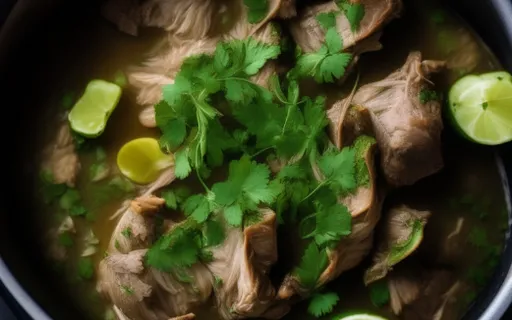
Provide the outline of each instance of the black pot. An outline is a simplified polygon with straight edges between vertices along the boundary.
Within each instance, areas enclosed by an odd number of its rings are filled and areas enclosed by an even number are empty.
[[[87,19],[96,15],[97,1],[19,0],[11,12],[0,33],[0,66],[2,113],[1,129],[3,162],[2,178],[4,184],[0,212],[0,279],[17,303],[13,303],[14,308],[24,320],[23,315],[39,320],[62,319],[84,319],[83,315],[61,286],[58,278],[43,261],[43,243],[36,241],[37,229],[35,223],[38,212],[33,202],[32,187],[38,168],[34,153],[39,139],[38,135],[46,121],[38,107],[38,99],[52,89],[52,84],[45,80],[51,66],[59,61],[52,60],[52,50],[47,41],[57,28],[67,28],[71,42],[74,32],[80,28],[87,28]],[[512,4],[510,0],[447,0],[450,6],[472,25],[508,70],[512,72]],[[467,319],[495,320],[501,318],[512,300],[512,240],[507,236],[507,243],[502,260],[493,278],[466,315]],[[512,181],[512,144],[495,148],[507,196],[510,217],[512,197],[507,181]],[[0,0],[1,17],[5,17],[13,1]],[[82,51],[87,52],[87,46]]]

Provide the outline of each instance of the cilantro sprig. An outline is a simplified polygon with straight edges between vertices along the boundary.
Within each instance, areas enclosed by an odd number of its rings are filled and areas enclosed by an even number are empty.
[[[198,170],[204,167],[204,158],[207,152],[214,165],[222,161],[221,153],[236,145],[228,133],[220,129],[219,118],[224,114],[215,106],[220,106],[226,102],[232,106],[249,103],[254,100],[269,100],[273,97],[267,90],[251,82],[249,78],[257,73],[268,60],[275,58],[280,54],[280,47],[276,45],[269,45],[261,43],[251,38],[243,40],[237,40],[219,43],[213,55],[200,55],[187,58],[176,76],[174,84],[165,86],[163,90],[163,100],[155,106],[156,118],[157,125],[162,131],[160,142],[163,148],[168,151],[176,151],[176,164],[175,173],[177,177],[182,179],[188,176],[193,168]],[[213,144],[210,140],[218,142]]]
[[[349,65],[353,57],[351,53],[342,52],[343,48],[343,39],[334,26],[329,28],[326,33],[324,43],[317,52],[302,54],[298,56],[296,65],[292,72],[292,76],[298,78],[309,77],[313,77],[316,82],[321,83],[332,83],[336,79],[340,79],[345,75],[347,66]],[[323,21],[323,25],[330,25],[329,21]]]

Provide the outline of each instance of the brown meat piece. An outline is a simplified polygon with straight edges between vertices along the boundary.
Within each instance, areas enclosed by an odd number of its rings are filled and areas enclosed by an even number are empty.
[[[270,269],[277,260],[277,225],[275,213],[268,209],[261,209],[261,221],[246,227],[243,231],[239,228],[230,228],[227,232],[227,236],[223,243],[213,250],[213,261],[205,264],[215,277],[221,280],[221,284],[214,288],[219,312],[223,319],[238,319],[258,317],[266,317],[266,313],[273,316],[283,317],[288,311],[288,306],[275,306],[275,299],[276,291],[268,276]]]
[[[344,51],[353,54],[353,59],[351,63],[347,68],[346,75],[348,75],[359,59],[359,55],[367,52],[380,50],[382,47],[379,41],[383,27],[390,21],[400,15],[403,6],[401,0],[361,0],[360,3],[364,6],[365,14],[360,24],[359,29],[355,32],[352,31],[350,23],[344,14],[338,14],[336,20],[336,29],[343,39]],[[309,53],[318,51],[324,42],[325,36],[325,31],[317,21],[318,14],[332,12],[341,12],[335,0],[327,2],[313,5],[308,7],[302,12],[298,18],[293,20],[290,24],[290,31],[296,43],[305,53]],[[340,83],[344,80],[345,79],[340,79]]]
[[[416,250],[420,244],[423,238],[423,230],[431,213],[428,211],[420,211],[412,209],[404,205],[400,205],[392,208],[384,215],[378,239],[378,248],[374,255],[372,264],[365,274],[364,279],[366,285],[383,278],[391,271],[394,266],[406,258]]]
[[[53,182],[57,184],[65,183],[70,187],[74,187],[77,175],[80,170],[80,164],[78,156],[76,153],[73,139],[69,125],[66,120],[60,127],[55,139],[45,151],[43,164],[43,168],[49,170],[52,174]]]
[[[147,214],[152,212],[161,208],[166,201],[153,195],[145,195],[137,198],[131,202],[131,206],[125,211],[119,220],[110,239],[109,250],[111,252],[129,253],[133,250],[147,248],[152,241],[154,225],[154,218],[152,214]]]
[[[402,319],[411,320],[449,320],[459,318],[461,310],[458,309],[457,299],[468,290],[468,286],[458,280],[453,272],[443,269],[434,269],[428,270],[414,262],[410,262],[399,266],[389,275],[388,284],[390,292],[390,302],[392,310],[396,315],[400,315]]]
[[[113,304],[117,306],[124,315],[129,318],[135,320],[139,319],[152,320],[160,320],[163,315],[156,312],[149,302],[149,298],[152,294],[154,285],[149,275],[144,269],[144,257],[147,250],[137,250],[126,254],[114,254],[107,257],[100,262],[98,274],[97,290],[111,300]]]
[[[120,31],[134,36],[138,35],[140,27],[154,27],[163,29],[173,35],[176,39],[189,40],[196,40],[206,37],[210,31],[215,18],[215,14],[219,11],[218,1],[210,0],[108,0],[103,6],[101,11],[104,18],[116,25]]]
[[[342,105],[350,104],[363,106],[370,111],[377,140],[381,153],[381,166],[385,177],[391,185],[396,186],[412,185],[419,180],[440,170],[443,165],[441,150],[441,133],[443,126],[440,101],[436,100],[421,102],[420,95],[422,91],[428,89],[428,78],[430,74],[441,70],[445,64],[438,61],[422,61],[420,52],[410,53],[404,66],[391,74],[383,80],[365,85],[358,89],[354,96],[348,98]]]
[[[150,214],[155,212],[162,208],[165,203],[164,199],[152,195],[139,197],[131,202],[131,208],[134,212],[139,214],[144,215]]]

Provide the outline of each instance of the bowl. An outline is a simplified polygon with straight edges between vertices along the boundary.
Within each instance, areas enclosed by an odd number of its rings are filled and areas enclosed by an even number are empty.
[[[60,282],[59,276],[43,261],[43,244],[37,240],[37,228],[36,224],[38,212],[31,192],[37,173],[38,167],[34,153],[42,131],[48,122],[38,107],[37,100],[52,89],[52,83],[46,80],[53,64],[58,63],[52,36],[58,30],[69,33],[69,41],[73,41],[77,30],[88,33],[88,22],[95,14],[99,1],[24,0],[12,1],[1,0],[0,17],[7,17],[0,33],[0,70],[2,106],[1,143],[4,167],[2,171],[4,189],[1,193],[0,224],[0,280],[9,292],[15,309],[35,320],[86,319]],[[509,214],[509,229],[502,259],[492,278],[465,315],[464,319],[496,320],[503,316],[512,301],[512,240],[510,236],[510,223],[512,194],[508,184],[512,179],[512,143],[494,148],[506,195]],[[505,68],[512,72],[512,2],[508,0],[469,1],[461,0],[445,0],[447,4],[469,23],[495,53]],[[90,48],[85,44],[78,43],[77,53],[86,55]],[[73,72],[80,72],[80,65]]]

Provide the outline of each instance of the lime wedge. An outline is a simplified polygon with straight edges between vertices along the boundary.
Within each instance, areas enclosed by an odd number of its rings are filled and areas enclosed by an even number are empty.
[[[166,154],[161,151],[158,140],[151,138],[139,138],[127,142],[119,151],[117,155],[117,164],[122,174],[134,182],[141,184],[147,184],[156,180],[162,170],[174,165],[174,156]]]
[[[382,317],[370,314],[362,313],[358,313],[360,314],[355,314],[344,316],[337,316],[332,319],[334,320],[387,320],[387,319]]]
[[[469,75],[462,78],[455,83],[452,87],[449,94],[449,112],[457,128],[464,136],[473,141],[481,144],[492,145],[496,145],[512,141],[512,76],[506,72],[493,72],[480,75]]]
[[[91,80],[88,84],[83,95],[74,105],[68,116],[71,127],[75,132],[87,137],[97,137],[104,131],[108,118],[117,105],[121,96],[122,89],[119,85],[102,80]]]

